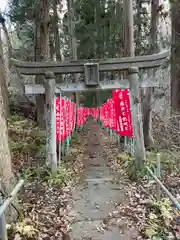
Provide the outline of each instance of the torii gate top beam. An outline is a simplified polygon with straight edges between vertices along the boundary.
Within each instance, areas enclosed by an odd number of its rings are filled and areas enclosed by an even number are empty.
[[[20,61],[15,59],[11,59],[13,65],[18,69],[21,74],[28,75],[43,75],[47,72],[52,72],[56,74],[84,73],[84,64],[88,62],[94,62],[99,64],[99,71],[103,72],[114,71],[127,70],[131,67],[137,67],[140,69],[154,68],[162,65],[164,61],[169,55],[170,51],[169,50],[156,54],[144,56],[128,57],[121,58],[105,59],[83,60],[63,62],[55,62],[51,61],[43,62],[34,62]]]

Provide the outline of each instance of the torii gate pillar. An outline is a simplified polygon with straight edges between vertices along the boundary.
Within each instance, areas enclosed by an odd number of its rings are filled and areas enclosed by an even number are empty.
[[[144,142],[144,137],[143,133],[142,120],[141,103],[139,87],[139,75],[138,77],[139,69],[136,67],[130,67],[128,70],[128,78],[130,86],[131,102],[132,117],[133,121],[133,125],[135,140],[135,149],[136,147],[135,156],[137,160],[138,168],[139,169],[141,169],[143,166],[146,159],[146,156]]]
[[[52,173],[52,174],[56,174],[57,168],[57,161],[56,142],[56,101],[55,88],[56,84],[55,77],[53,72],[46,72],[45,75],[45,80],[44,84],[45,92],[45,99],[46,125],[46,131],[47,137],[46,135],[47,142],[46,146],[47,156],[46,163],[51,167]]]

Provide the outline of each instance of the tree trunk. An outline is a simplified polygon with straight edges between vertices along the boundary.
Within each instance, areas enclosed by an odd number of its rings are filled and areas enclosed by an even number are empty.
[[[148,148],[152,147],[154,143],[154,140],[152,134],[152,107],[153,93],[153,89],[151,88],[145,88],[141,90],[142,105],[143,113],[143,126],[144,138],[145,146]],[[158,42],[157,38],[158,28],[159,14],[158,10],[159,6],[159,0],[152,0],[151,7],[151,23],[150,28],[149,47],[149,54],[153,54],[157,52],[158,52]],[[148,75],[149,77],[155,74],[156,73],[152,70],[148,70]]]
[[[136,21],[137,21],[136,25],[137,23],[137,28],[135,33],[136,33],[135,37],[136,41],[136,46],[135,53],[136,55],[140,55],[141,53],[141,43],[142,37],[141,39],[142,35],[142,27],[141,14],[142,2],[138,0],[136,2],[137,12]]]
[[[153,92],[152,88],[144,88],[142,89],[141,90],[142,107],[143,121],[143,128],[144,140],[145,146],[146,148],[151,147],[154,143],[153,137],[152,134],[152,98]]]
[[[40,94],[36,96],[36,100],[37,114],[37,121],[40,127],[43,128],[45,127],[44,114],[44,100],[44,95]],[[36,36],[35,53],[35,61],[40,61],[40,30],[40,26],[39,22],[37,23],[36,24]],[[44,82],[44,77],[42,76],[38,76],[37,74],[36,79],[36,84],[42,84],[43,80]]]
[[[56,60],[61,60],[60,47],[60,42],[59,29],[58,22],[59,18],[58,15],[57,8],[59,1],[60,0],[53,0],[53,28],[54,36],[55,46]]]
[[[9,105],[8,92],[6,77],[5,65],[4,60],[3,48],[2,44],[1,33],[1,28],[0,31],[0,55],[2,59],[1,58],[2,64],[0,66],[1,69],[0,70],[1,73],[0,84],[2,92],[3,101],[4,105],[3,103],[4,109],[5,118],[6,120],[10,113]]]
[[[75,2],[77,1],[69,0],[67,1],[68,15],[68,31],[70,35],[70,45],[69,43],[71,50],[71,56],[72,60],[77,60],[77,44],[75,28],[75,15],[74,10]],[[80,93],[75,93],[75,101],[77,105],[78,107],[80,103]],[[78,82],[78,74],[73,74],[72,76],[76,85]]]
[[[10,111],[8,95],[8,85],[9,85],[11,81],[10,76],[11,69],[12,67],[11,63],[12,53],[12,45],[10,37],[7,29],[5,20],[0,11],[0,23],[2,27],[3,32],[5,36],[5,41],[8,49],[7,53],[8,52],[7,60],[6,62],[6,57],[5,55],[4,62],[4,66],[5,82],[4,82],[2,94],[5,99],[5,108],[7,113],[7,117],[10,113]],[[17,77],[17,79],[21,88],[24,89],[24,87],[23,78],[19,72],[20,71],[16,71]],[[24,93],[23,98],[28,102],[30,102],[29,98]],[[0,46],[0,51],[2,52],[2,56],[4,56],[3,52],[3,48],[4,47]],[[0,39],[0,44],[4,45],[3,44],[3,42],[1,38]]]
[[[61,56],[61,47],[60,40],[59,27],[58,23],[59,19],[57,10],[59,2],[59,0],[53,0],[53,21],[52,25],[53,25],[54,42],[54,46],[55,60],[60,61],[62,59]],[[57,83],[61,83],[62,81],[62,75],[56,75],[55,78],[56,76],[56,81]]]
[[[47,0],[40,0],[40,6],[39,10],[40,10],[38,17],[37,15],[35,21],[36,27],[36,34],[35,53],[35,61],[45,61],[49,59],[49,1]],[[43,95],[39,95],[36,97],[37,113],[37,120],[39,124],[40,127],[44,127],[45,125],[44,107],[45,103],[45,99]],[[43,76],[36,76],[36,84],[41,84],[45,81]]]
[[[134,56],[135,52],[134,45],[134,30],[133,32],[134,26],[132,25],[133,23],[133,15],[132,11],[130,14],[132,2],[128,0],[124,0],[124,33],[124,56],[126,57],[130,56]]]
[[[139,78],[138,74],[139,70],[135,67],[132,67],[128,69],[128,78],[130,86],[131,96],[132,112],[133,126],[134,130],[135,140],[136,152],[135,150],[136,163],[135,168],[136,166],[137,170],[143,169],[144,165],[144,161],[146,158],[144,143],[143,130],[141,112],[140,96],[139,83]],[[134,56],[135,52],[134,39],[134,28],[133,7],[133,0],[124,0],[124,12],[125,16],[124,31],[125,52],[125,56]]]
[[[8,134],[7,123],[5,118],[4,109],[4,103],[2,93],[3,89],[1,85],[0,88],[0,137],[0,164],[0,175],[1,183],[0,187],[6,196],[10,193],[15,185],[15,179],[12,170],[11,160],[11,156],[8,143]],[[11,208],[8,208],[6,212],[7,216],[7,220],[10,222],[14,220],[17,216],[17,214],[14,209],[10,207]],[[3,83],[2,79],[4,78],[3,65],[2,56],[1,54],[0,63],[0,83]],[[14,205],[17,202],[15,201]]]
[[[8,32],[5,21],[4,16],[3,18],[2,13],[0,13],[0,22],[2,26],[3,31],[5,36],[8,48],[8,66],[10,70],[11,66],[11,61],[10,61],[12,57],[12,46],[10,38]]]
[[[180,70],[179,66],[180,62],[180,33],[179,35],[180,29],[180,3],[177,1],[172,1],[171,4],[171,11],[172,31],[172,37],[171,44],[172,42],[171,49],[171,106],[173,110],[180,110]]]

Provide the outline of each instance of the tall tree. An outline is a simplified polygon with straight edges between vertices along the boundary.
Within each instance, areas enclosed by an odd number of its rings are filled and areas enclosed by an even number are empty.
[[[7,84],[7,78],[6,80],[7,73],[5,68],[5,64],[3,50],[3,45],[1,35],[1,28],[0,30],[0,55],[2,59],[1,58],[2,63],[0,67],[2,69],[0,70],[1,72],[0,85],[1,87],[3,100],[4,112],[6,120],[7,118],[8,117],[10,112],[9,107],[8,91]]]
[[[136,157],[137,163],[136,167],[139,169],[143,167],[144,163],[144,161],[146,158],[144,143],[143,132],[141,115],[141,111],[140,102],[135,100],[140,99],[139,80],[137,74],[137,69],[131,68],[129,74],[128,72],[128,77],[130,86],[132,102],[132,113],[134,130],[135,138],[136,151],[135,155]],[[134,31],[134,27],[133,6],[133,0],[124,0],[124,26],[125,56],[134,56],[135,52],[135,48]]]
[[[59,27],[58,23],[59,21],[58,12],[57,7],[58,9],[58,5],[60,1],[58,0],[53,0],[53,24],[52,22],[53,28],[54,39],[54,43],[56,58],[57,60],[61,60],[60,46],[60,42]]]
[[[0,179],[1,179],[0,183],[0,187],[4,194],[9,196],[9,195],[13,188],[15,184],[15,180],[14,175],[12,169],[11,160],[11,156],[8,143],[8,132],[7,125],[6,116],[4,112],[4,107],[3,90],[2,83],[4,80],[4,66],[3,57],[0,51],[0,136],[1,134],[0,143]],[[7,216],[9,221],[15,220],[17,216],[17,214],[13,209],[9,208],[7,212]]]
[[[6,28],[6,23],[5,19],[0,11],[0,23],[2,27],[5,37],[8,48],[8,63],[9,67],[8,65],[9,69],[11,67],[10,64],[10,60],[12,56],[12,46],[10,38],[7,27]]]
[[[172,35],[171,46],[171,103],[172,109],[180,111],[180,70],[179,66],[180,62],[180,44],[179,46],[180,38],[180,2],[178,1],[170,1],[171,5],[171,14],[172,30],[171,37]]]
[[[35,61],[45,61],[49,59],[49,0],[39,0],[38,9],[38,10],[35,15],[36,37],[35,35],[36,42],[35,47]],[[45,125],[44,106],[45,102],[44,95],[39,95],[36,97],[37,113],[37,117],[40,127],[44,127]],[[36,76],[36,84],[43,84],[44,80],[44,76]]]
[[[49,29],[51,22],[49,21],[50,11],[50,1],[46,1],[37,0],[39,1],[31,0],[9,0],[9,14],[11,22],[14,23],[18,38],[19,45],[18,46],[19,51],[16,50],[16,58],[17,56],[17,52],[24,52],[23,54],[19,54],[18,58],[19,57],[24,60],[46,61],[49,57]],[[40,126],[43,127],[45,126],[44,115],[44,106],[45,100],[43,95],[39,95],[36,97],[37,109],[37,119]],[[44,78],[38,76],[36,79],[36,83],[43,84]],[[32,51],[34,47],[34,52]]]
[[[145,144],[146,147],[150,147],[154,144],[154,140],[152,134],[152,108],[153,92],[153,88],[143,88],[141,91],[142,103],[143,123],[144,140]],[[157,38],[158,33],[159,13],[158,8],[159,10],[159,0],[152,0],[151,5],[151,19],[150,26],[149,45],[149,49],[148,54],[153,54],[158,52],[159,51],[158,42],[158,36]],[[148,70],[148,77],[152,77],[155,73],[154,70]]]

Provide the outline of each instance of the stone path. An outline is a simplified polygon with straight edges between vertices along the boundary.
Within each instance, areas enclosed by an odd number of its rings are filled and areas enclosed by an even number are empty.
[[[127,230],[123,221],[118,224],[118,226],[112,226],[105,230],[101,229],[101,225],[103,221],[105,222],[109,214],[115,210],[115,204],[122,203],[126,201],[125,194],[125,184],[117,182],[116,178],[115,173],[113,173],[108,165],[108,162],[106,158],[105,153],[101,144],[102,139],[101,134],[101,129],[98,125],[93,124],[91,128],[91,132],[89,138],[89,144],[87,150],[87,155],[84,157],[86,168],[84,177],[80,185],[77,186],[74,195],[74,205],[71,214],[75,216],[74,220],[71,226],[72,230],[70,234],[73,240],[102,240],[126,240],[131,239],[131,233]]]

